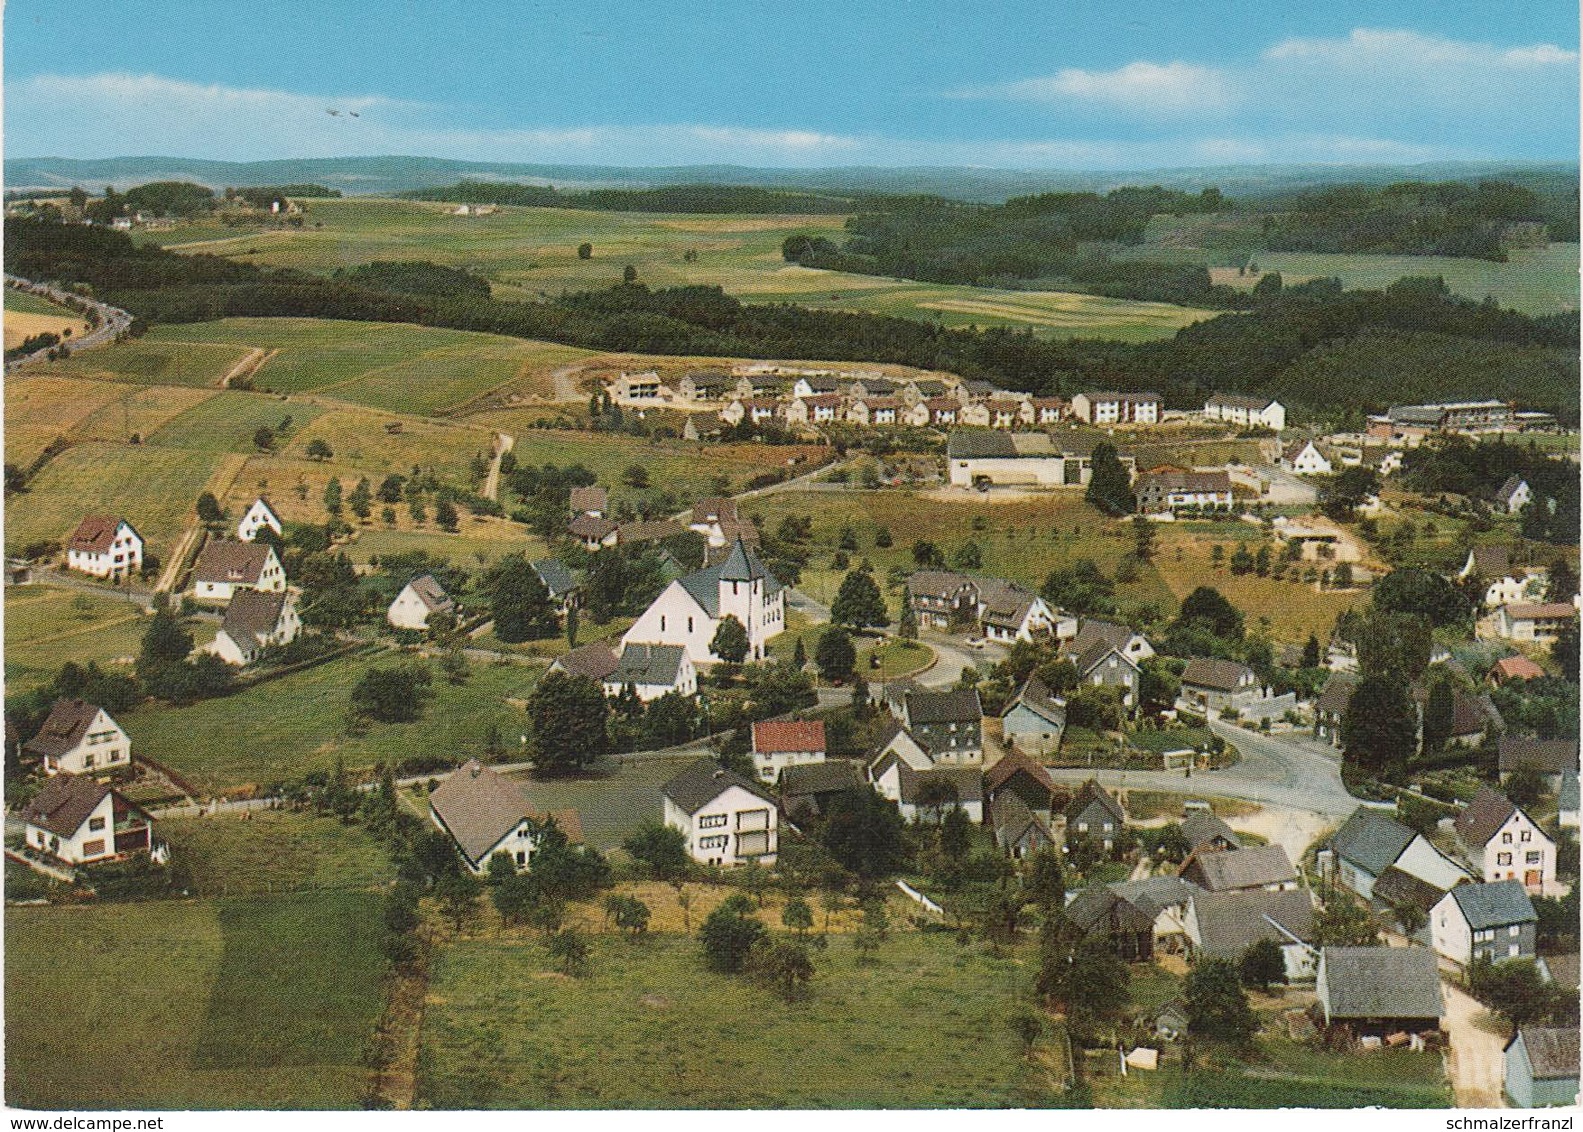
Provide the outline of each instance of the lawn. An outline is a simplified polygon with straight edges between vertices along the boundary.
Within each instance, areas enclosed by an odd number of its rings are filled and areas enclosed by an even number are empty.
[[[463,755],[480,751],[492,723],[509,744],[522,731],[522,715],[503,701],[532,687],[537,670],[521,665],[473,665],[469,682],[455,687],[436,674],[432,696],[418,721],[408,724],[371,724],[364,735],[349,732],[349,698],[352,687],[368,668],[403,663],[406,658],[394,653],[340,659],[276,679],[232,695],[184,707],[143,707],[120,720],[137,751],[169,764],[210,789],[269,784],[330,767],[338,757],[351,769],[435,754]]]
[[[8,551],[41,539],[64,541],[86,514],[107,514],[125,518],[144,536],[146,552],[165,558],[191,516],[195,500],[221,468],[224,458],[209,452],[94,442],[74,446],[50,461],[29,484],[26,492],[12,497],[7,506],[6,543]],[[226,485],[220,485],[217,494],[223,494]]]
[[[586,842],[604,852],[619,846],[623,840],[646,822],[661,820],[660,790],[666,782],[702,755],[702,751],[680,756],[613,757],[602,760],[592,775],[576,778],[541,778],[529,773],[515,775],[532,805],[544,812],[570,808],[578,810]]]
[[[437,963],[423,1028],[419,1096],[435,1109],[512,1108],[948,1108],[1037,1107],[1054,1101],[1043,1068],[1024,1059],[1004,1016],[1028,978],[1023,965],[960,946],[948,935],[897,933],[872,964],[861,964],[849,943],[839,938],[815,957],[817,974],[805,1000],[789,1003],[742,979],[708,972],[693,938],[660,935],[640,943],[604,936],[593,939],[589,976],[576,981],[556,976],[537,942],[464,940],[448,945]]]
[[[18,1107],[54,1109],[187,1108],[354,1108],[364,1095],[368,1073],[360,1064],[364,1043],[382,1006],[378,897],[364,893],[319,893],[275,898],[11,908],[5,918],[7,1027],[14,1039],[6,1044],[6,1101]]]
[[[455,217],[450,206],[434,203],[356,198],[312,203],[313,227],[292,231],[242,235],[188,246],[187,251],[247,257],[246,261],[326,272],[375,260],[425,259],[474,271],[491,280],[496,298],[525,301],[616,285],[629,264],[649,287],[708,284],[751,302],[794,302],[828,309],[869,311],[953,325],[1025,327],[1051,337],[1098,336],[1136,340],[1171,336],[1179,328],[1214,313],[1163,304],[1125,301],[1065,292],[1014,291],[934,284],[805,268],[785,262],[781,249],[787,235],[802,234],[842,239],[843,216],[698,216],[507,207],[488,217]],[[582,260],[575,251],[583,241],[593,245],[592,257]]]
[[[255,810],[242,815],[231,813],[161,820],[158,827],[160,839],[170,842],[174,861],[189,879],[193,895],[203,897],[253,895],[311,889],[371,889],[389,882],[395,873],[387,851],[359,826],[342,824],[337,818],[284,810]]]
[[[10,691],[24,690],[50,681],[67,660],[83,664],[93,661],[105,665],[137,654],[145,625],[139,606],[108,594],[100,595],[41,585],[5,587],[5,677]]]

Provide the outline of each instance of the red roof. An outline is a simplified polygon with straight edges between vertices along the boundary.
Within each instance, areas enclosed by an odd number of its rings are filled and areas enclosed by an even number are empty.
[[[753,724],[753,748],[755,753],[764,754],[811,751],[825,752],[826,748],[824,721],[764,721]]]
[[[1495,663],[1491,674],[1498,683],[1513,679],[1524,680],[1537,679],[1545,676],[1545,670],[1530,659],[1521,656],[1505,657]]]
[[[111,516],[88,516],[83,519],[69,541],[68,549],[82,552],[97,553],[105,553],[110,549],[121,520]]]

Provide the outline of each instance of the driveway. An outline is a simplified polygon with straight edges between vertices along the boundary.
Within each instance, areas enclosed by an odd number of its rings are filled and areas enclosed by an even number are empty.
[[[1445,978],[1441,980],[1446,1003],[1445,1026],[1450,1038],[1449,1068],[1457,1107],[1486,1108],[1504,1108],[1503,1087],[1503,1049],[1505,1042],[1504,1030],[1488,1009]]]

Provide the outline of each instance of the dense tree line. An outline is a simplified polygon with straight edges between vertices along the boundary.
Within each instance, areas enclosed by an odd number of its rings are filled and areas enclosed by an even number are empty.
[[[722,214],[837,214],[851,211],[855,204],[850,198],[751,187],[704,184],[663,186],[640,189],[563,190],[554,187],[480,181],[464,181],[450,186],[423,188],[399,194],[408,199],[459,203],[643,212]]]
[[[1011,329],[949,329],[905,318],[802,308],[791,304],[744,304],[716,287],[693,286],[654,290],[631,284],[534,303],[393,293],[286,269],[268,269],[209,256],[184,256],[134,244],[124,234],[93,228],[8,218],[5,233],[12,271],[29,278],[87,283],[103,299],[132,312],[141,323],[197,321],[232,316],[294,316],[404,322],[547,340],[602,350],[694,355],[864,360],[949,370],[1046,396],[1097,387],[1159,390],[1170,405],[1195,406],[1210,392],[1263,392],[1312,352],[1375,330],[1451,335],[1458,340],[1572,352],[1550,388],[1512,388],[1500,370],[1445,374],[1438,395],[1507,395],[1576,420],[1578,313],[1536,317],[1453,296],[1441,280],[1402,280],[1381,291],[1343,291],[1335,280],[1321,280],[1268,294],[1253,311],[1214,318],[1185,328],[1170,340],[1136,345],[1092,340],[1049,341]],[[1331,380],[1291,390],[1292,404],[1341,413],[1357,398],[1356,386]]]
[[[482,298],[490,297],[489,281],[468,271],[423,261],[375,261],[354,268],[338,270],[332,278],[343,279],[358,287],[401,294]]]

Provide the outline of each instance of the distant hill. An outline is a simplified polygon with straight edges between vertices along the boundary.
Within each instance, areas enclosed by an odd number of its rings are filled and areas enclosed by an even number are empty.
[[[7,192],[65,190],[77,184],[96,192],[108,183],[123,191],[135,185],[160,180],[191,180],[217,189],[308,182],[325,185],[349,195],[391,194],[476,180],[579,189],[647,187],[684,184],[736,185],[822,192],[917,193],[996,203],[1010,197],[1057,191],[1106,191],[1126,185],[1153,185],[1193,192],[1212,186],[1239,200],[1343,182],[1381,184],[1402,180],[1450,180],[1498,175],[1576,180],[1576,167],[1558,163],[1436,163],[1412,166],[1240,166],[1101,172],[989,169],[958,167],[778,169],[720,165],[641,167],[503,163],[392,156],[288,160],[236,163],[172,157],[145,156],[100,159],[6,158],[3,168]]]

